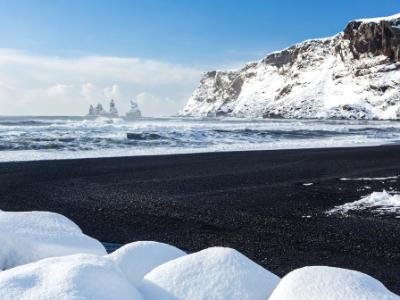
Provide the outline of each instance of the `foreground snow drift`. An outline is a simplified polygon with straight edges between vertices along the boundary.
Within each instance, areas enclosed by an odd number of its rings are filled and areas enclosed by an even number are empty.
[[[140,242],[135,242],[124,246],[114,252],[107,257],[117,264],[127,277],[132,284],[138,285],[146,274],[156,267],[173,259],[186,255],[186,253],[175,247],[166,244],[148,241],[144,241]]]
[[[378,281],[367,275],[355,271],[325,267],[308,267],[291,272],[282,279],[258,265],[234,249],[217,247],[207,249],[188,255],[181,250],[166,244],[154,242],[135,242],[124,246],[111,254],[107,254],[99,242],[83,234],[76,224],[64,217],[54,213],[38,212],[12,213],[0,211],[0,262],[5,270],[0,272],[0,300],[51,300],[55,299],[72,300],[194,300],[198,299],[219,300],[267,300],[318,300],[322,299],[331,300],[353,299],[372,300],[379,299],[394,300],[400,297],[390,292]],[[80,252],[82,254],[65,255]],[[49,256],[61,256],[42,259]]]
[[[131,285],[118,267],[109,260],[100,256],[81,254],[77,255],[46,259],[33,263],[17,267],[0,273],[0,299],[5,300],[37,300],[64,299],[79,300],[84,299],[103,300],[142,300],[141,296],[132,284]]]
[[[259,266],[235,250],[226,248],[220,248],[216,247],[207,249],[169,262],[160,266],[145,276],[142,286],[140,288],[146,299],[154,299],[173,300],[177,299],[188,300],[207,299],[211,300],[216,299],[221,299],[262,300],[267,299],[280,280],[277,276]]]
[[[107,254],[101,243],[91,237],[84,235],[78,226],[64,216],[55,213],[45,212],[10,212],[0,211],[0,269],[5,269],[50,257],[67,255],[79,253],[86,253],[100,255]]]
[[[384,285],[375,279],[369,276],[359,272],[337,268],[317,266],[318,267],[307,267],[295,270],[284,277],[269,299],[270,300],[338,300],[342,299],[373,300],[399,300],[400,297],[387,290]]]

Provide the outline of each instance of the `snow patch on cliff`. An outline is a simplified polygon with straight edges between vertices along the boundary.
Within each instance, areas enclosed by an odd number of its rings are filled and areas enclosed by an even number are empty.
[[[399,14],[395,14],[390,16],[384,17],[368,18],[358,19],[354,21],[357,21],[367,23],[371,23],[371,22],[375,23],[379,23],[383,21],[392,21],[400,18],[400,12]]]

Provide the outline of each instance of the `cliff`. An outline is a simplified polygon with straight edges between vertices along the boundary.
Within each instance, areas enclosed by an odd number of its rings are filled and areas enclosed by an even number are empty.
[[[343,31],[332,37],[307,41],[268,55],[259,61],[245,65],[242,69],[233,71],[211,71],[206,73],[181,113],[184,116],[210,116],[304,118],[384,119],[400,119],[400,14],[391,17],[350,21]]]

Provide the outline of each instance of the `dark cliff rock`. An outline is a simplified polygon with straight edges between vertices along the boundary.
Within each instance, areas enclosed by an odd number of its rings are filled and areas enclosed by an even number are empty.
[[[393,61],[400,61],[400,18],[392,21],[383,20],[379,22],[373,22],[353,21],[348,24],[344,30],[343,39],[349,40],[351,49],[355,58],[359,58],[360,54],[369,53],[373,55],[384,55],[388,57]]]

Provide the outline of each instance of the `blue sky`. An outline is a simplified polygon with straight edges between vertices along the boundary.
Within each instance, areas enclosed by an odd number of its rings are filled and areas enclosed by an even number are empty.
[[[347,21],[356,18],[390,15],[400,11],[400,4],[398,0],[344,0],[337,1],[285,0],[276,1],[260,0],[204,0],[200,1],[176,0],[115,0],[111,1],[99,0],[24,0],[0,0],[0,47],[27,50],[38,54],[67,56],[88,55],[135,56],[188,65],[216,65],[258,58],[270,51],[279,49],[308,38],[332,35],[342,30]]]
[[[124,113],[129,107],[129,101],[135,98],[145,116],[173,115],[182,108],[198,84],[203,72],[215,68],[222,69],[242,66],[246,62],[260,59],[269,52],[281,49],[306,39],[329,36],[341,31],[350,19],[385,16],[400,12],[400,0],[342,0],[338,1],[284,0],[277,1],[259,0],[141,0],[0,0],[0,115],[84,115],[89,105],[100,102],[106,106],[110,98],[114,98],[120,111]]]

